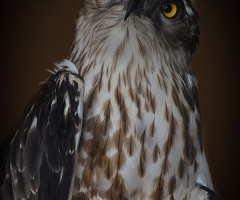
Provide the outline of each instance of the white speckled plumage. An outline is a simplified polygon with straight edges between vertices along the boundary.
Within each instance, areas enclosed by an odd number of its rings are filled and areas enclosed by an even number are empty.
[[[195,161],[199,168],[194,173],[194,165],[185,160],[186,169],[183,177],[178,177],[179,162],[184,156],[184,139],[182,134],[183,120],[182,114],[174,101],[171,87],[191,89],[196,86],[196,82],[190,71],[190,52],[181,49],[177,52],[166,52],[164,41],[160,40],[156,34],[155,27],[147,17],[131,15],[126,21],[121,20],[125,13],[123,4],[118,4],[107,7],[102,0],[97,6],[101,7],[102,11],[95,10],[95,1],[91,1],[85,4],[77,24],[77,32],[73,50],[70,58],[79,68],[79,74],[85,79],[85,108],[88,108],[89,96],[95,95],[89,110],[86,110],[85,122],[86,126],[83,132],[82,143],[89,141],[92,146],[96,145],[93,138],[97,136],[94,130],[88,130],[91,125],[87,122],[95,119],[95,125],[106,120],[104,113],[106,108],[102,105],[109,101],[112,107],[112,111],[110,116],[111,126],[102,138],[102,143],[106,143],[116,135],[125,123],[129,123],[125,134],[126,138],[119,150],[115,145],[107,150],[106,155],[115,169],[111,177],[104,176],[104,168],[109,165],[104,162],[103,166],[94,161],[89,162],[98,156],[90,156],[80,144],[80,152],[79,169],[76,174],[76,179],[79,179],[81,187],[74,190],[74,199],[88,198],[92,199],[96,198],[95,194],[108,199],[105,195],[114,186],[113,182],[119,172],[124,183],[125,189],[124,197],[128,199],[151,199],[157,184],[156,178],[162,174],[162,166],[166,158],[162,152],[169,135],[169,123],[165,115],[165,108],[174,117],[175,125],[173,144],[167,156],[169,166],[164,177],[163,195],[161,199],[170,199],[168,184],[173,176],[176,188],[173,194],[175,199],[182,199],[192,191],[198,180],[202,180],[201,184],[213,188],[204,153],[201,154],[197,133],[196,119],[200,121],[198,105],[194,105],[194,110],[191,109],[182,92],[178,92],[178,99],[185,107],[189,116],[188,127],[193,146],[197,149]],[[118,107],[118,101],[115,96],[116,88],[123,95],[129,122],[121,122],[121,112]],[[125,155],[125,162],[119,171],[116,163],[116,155],[119,155],[119,151]],[[141,161],[142,147],[144,148],[144,176],[139,175],[138,166]],[[127,144],[132,136],[135,143],[135,150],[132,155],[129,155]],[[160,152],[155,163],[151,160],[156,144]],[[150,131],[153,120],[155,125],[155,135],[150,137]],[[90,168],[93,164],[92,172],[93,179],[88,177],[86,168]],[[151,102],[146,107],[148,95],[151,95]],[[84,177],[89,178],[89,185],[83,181]],[[190,16],[194,14],[191,8],[187,8]],[[146,133],[144,145],[140,139]],[[93,92],[91,88],[96,88],[97,92]],[[133,90],[134,98],[129,90]],[[184,81],[182,73],[186,75]]]
[[[43,86],[21,129],[16,135],[11,145],[10,155],[6,165],[7,171],[0,195],[6,196],[9,200],[25,199],[96,200],[124,199],[135,200],[161,200],[174,199],[178,200],[217,199],[212,190],[212,183],[203,147],[201,132],[201,121],[197,96],[196,80],[191,71],[191,57],[198,41],[198,19],[192,0],[169,1],[160,0],[85,0],[77,24],[77,33],[68,59],[56,64],[57,68],[51,77]],[[177,7],[176,17],[168,18],[164,16],[163,11],[168,3],[174,3]]]

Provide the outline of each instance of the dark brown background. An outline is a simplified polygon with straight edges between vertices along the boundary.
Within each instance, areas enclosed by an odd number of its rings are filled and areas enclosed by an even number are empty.
[[[193,58],[193,71],[198,80],[199,96],[203,122],[203,134],[206,153],[215,187],[222,199],[237,199],[238,193],[240,173],[239,150],[240,143],[239,140],[239,110],[240,112],[239,101],[240,83],[238,70],[239,66],[239,29],[237,29],[240,23],[238,11],[237,1],[230,1],[226,2],[217,0],[198,0],[197,7],[200,18],[200,46],[198,46]],[[34,95],[39,89],[39,82],[44,80],[50,75],[44,70],[49,69],[53,69],[53,63],[67,57],[72,42],[74,38],[75,28],[75,22],[82,1],[72,0],[73,1],[56,0],[28,1],[24,0],[20,1],[15,0],[10,2],[1,3],[1,36],[0,40],[1,44],[0,97],[1,100],[0,141],[8,134],[14,133],[21,121],[23,113],[27,105]]]

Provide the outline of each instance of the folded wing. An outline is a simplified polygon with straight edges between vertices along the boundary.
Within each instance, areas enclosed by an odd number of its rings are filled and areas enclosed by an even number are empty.
[[[78,74],[74,64],[69,61],[64,61],[57,72],[52,75],[47,82],[43,85],[36,98],[32,107],[21,128],[20,128],[12,141],[6,165],[6,173],[1,193],[5,200],[20,199],[25,199],[52,200],[56,199],[63,200],[67,200],[69,195],[77,156],[77,152],[82,126],[83,100],[83,79]]]

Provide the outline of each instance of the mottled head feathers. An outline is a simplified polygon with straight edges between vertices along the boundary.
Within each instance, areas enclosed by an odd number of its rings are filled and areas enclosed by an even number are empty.
[[[123,7],[122,8],[125,12],[122,16],[122,20],[127,20],[131,15],[138,18],[142,18],[146,17],[151,21],[159,33],[159,36],[167,39],[171,46],[175,46],[177,49],[177,45],[185,47],[187,49],[191,50],[191,54],[194,51],[198,42],[199,29],[198,22],[198,15],[193,5],[193,0],[138,0],[99,0],[101,1],[90,0],[87,4],[94,9],[93,10],[101,8],[106,10],[118,5]],[[177,8],[177,12],[175,17],[169,19],[164,16],[162,11],[164,6],[171,3],[176,4]]]

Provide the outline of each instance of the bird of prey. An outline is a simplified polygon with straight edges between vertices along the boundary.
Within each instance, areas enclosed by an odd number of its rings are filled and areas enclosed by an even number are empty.
[[[22,126],[17,132],[10,145],[10,149],[6,159],[5,172],[0,194],[3,200],[102,200],[122,199],[137,200],[201,200],[218,199],[217,195],[212,190],[212,183],[204,151],[201,130],[201,120],[195,79],[191,72],[191,58],[198,42],[199,29],[198,24],[198,16],[193,4],[193,0],[85,0],[77,24],[77,33],[69,57],[57,65],[55,72],[43,85],[36,98]]]

